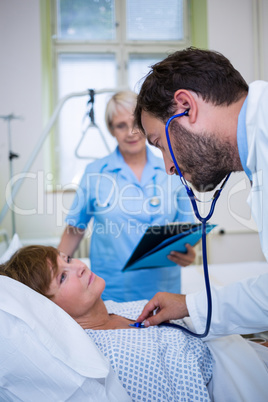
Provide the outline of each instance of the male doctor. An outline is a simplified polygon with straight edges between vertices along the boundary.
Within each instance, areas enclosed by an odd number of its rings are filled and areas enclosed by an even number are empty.
[[[268,261],[268,82],[254,81],[249,87],[240,74],[225,57],[217,52],[190,48],[174,53],[152,67],[141,88],[135,113],[136,124],[143,130],[150,143],[162,150],[167,174],[176,173],[173,161],[170,155],[165,134],[165,123],[173,115],[189,111],[186,115],[173,119],[168,130],[176,161],[184,177],[199,191],[210,191],[217,186],[228,173],[244,170],[251,182],[251,192],[248,201],[259,232],[263,253]],[[268,330],[268,273],[258,277],[231,284],[222,288],[212,289],[212,319],[209,337],[219,337],[224,335],[254,333]],[[148,302],[137,321],[145,320],[145,326],[156,325],[167,320],[190,316],[195,329],[199,333],[204,331],[207,312],[207,304],[205,291],[186,295],[158,293]]]

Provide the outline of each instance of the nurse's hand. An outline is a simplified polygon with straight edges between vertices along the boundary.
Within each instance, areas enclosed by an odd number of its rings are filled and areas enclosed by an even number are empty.
[[[195,248],[188,244],[186,244],[187,253],[182,253],[175,251],[173,251],[166,257],[175,263],[183,267],[187,266],[193,263],[195,259],[196,255]]]
[[[165,292],[159,292],[146,304],[140,316],[138,317],[137,322],[141,322],[146,321],[144,323],[146,327],[153,325],[157,325],[165,321],[168,321],[174,319],[178,319],[183,318],[189,316],[189,314],[186,303],[186,297],[185,295],[169,293]]]

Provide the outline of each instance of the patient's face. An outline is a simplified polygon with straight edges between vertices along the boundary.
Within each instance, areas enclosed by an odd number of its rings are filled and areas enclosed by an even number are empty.
[[[87,314],[93,309],[95,304],[100,298],[105,286],[105,281],[96,275],[80,260],[68,257],[61,252],[57,259],[58,269],[57,273],[53,278],[49,289],[48,296],[52,295],[51,300],[53,301],[62,308],[75,319],[80,318]]]

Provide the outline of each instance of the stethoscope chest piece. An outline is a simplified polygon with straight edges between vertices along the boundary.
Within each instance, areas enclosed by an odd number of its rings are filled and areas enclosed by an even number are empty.
[[[156,175],[152,178],[153,182],[153,195],[149,202],[149,205],[152,207],[158,207],[160,205],[161,201],[159,197],[157,197],[156,179]]]
[[[96,206],[100,208],[107,208],[111,205],[110,204],[109,202],[99,203],[97,200],[96,202]]]
[[[139,322],[136,322],[132,324],[129,324],[130,327],[139,328],[145,328],[145,325],[144,324]]]
[[[160,199],[158,198],[159,197],[153,196],[150,201],[150,203],[149,201],[150,206],[154,207],[158,207],[160,204]]]

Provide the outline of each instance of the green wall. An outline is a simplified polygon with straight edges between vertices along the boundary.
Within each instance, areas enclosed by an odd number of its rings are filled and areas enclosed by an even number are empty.
[[[207,20],[207,0],[191,0],[190,10],[191,14],[191,32],[192,46],[200,48],[207,49],[208,47],[208,43]]]

